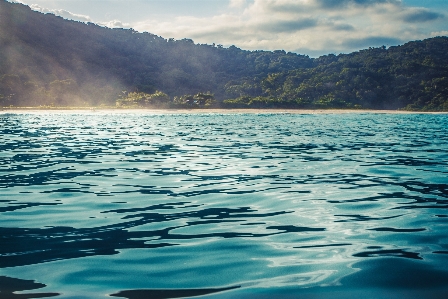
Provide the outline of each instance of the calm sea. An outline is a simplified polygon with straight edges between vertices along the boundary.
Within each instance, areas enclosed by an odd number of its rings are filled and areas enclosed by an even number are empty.
[[[66,112],[0,113],[0,298],[130,298],[177,298],[201,296],[213,298],[448,298],[448,115],[356,113],[352,114],[224,113],[125,113],[103,112]]]

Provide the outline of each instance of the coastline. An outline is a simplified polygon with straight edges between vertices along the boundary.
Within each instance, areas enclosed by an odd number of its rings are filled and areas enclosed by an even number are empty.
[[[242,108],[236,109],[208,108],[210,109],[157,109],[137,108],[133,109],[111,108],[104,108],[100,107],[96,108],[90,107],[71,107],[51,108],[25,107],[21,108],[17,107],[11,108],[6,107],[4,108],[0,108],[0,114],[7,114],[11,113],[16,114],[22,114],[57,113],[91,113],[110,114],[114,113],[118,114],[122,113],[145,114],[226,114],[243,114],[247,113],[258,114],[333,114],[358,114],[362,113],[377,114],[448,114],[448,112],[440,111],[414,111],[392,110],[347,109],[246,109]]]

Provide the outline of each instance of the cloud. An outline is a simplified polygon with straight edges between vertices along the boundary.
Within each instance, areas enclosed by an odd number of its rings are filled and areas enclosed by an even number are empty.
[[[243,7],[246,3],[246,0],[230,0],[229,7],[235,8],[239,8]]]
[[[397,0],[316,0],[315,3],[322,8],[329,9],[341,8],[345,8],[349,6],[360,6],[364,7],[377,5],[384,4],[398,4],[401,2]]]
[[[57,15],[67,19],[84,22],[91,22],[92,20],[89,16],[78,14],[72,13],[66,10],[60,9],[55,9],[53,10],[41,7],[37,4],[33,4],[29,7],[33,10],[38,11],[42,13],[49,13]]]
[[[355,29],[355,27],[349,24],[333,24],[332,27],[333,30],[342,31],[354,31]]]
[[[318,20],[310,18],[303,18],[305,19],[287,20],[277,20],[270,22],[263,23],[259,26],[257,26],[258,29],[267,32],[279,33],[294,32],[302,30],[309,28],[316,27],[318,23]]]
[[[446,31],[435,31],[431,32],[430,36],[432,37],[441,36],[448,36],[448,31],[444,30]]]
[[[106,22],[101,22],[97,24],[110,28],[130,28],[130,24],[128,23],[124,23],[118,20],[114,20]]]
[[[66,10],[60,9],[50,9],[44,8],[36,4],[33,4],[29,6],[33,10],[38,11],[42,13],[50,13],[68,19],[83,22],[93,22],[90,16],[80,14],[76,14]],[[110,20],[112,21],[101,22],[97,22],[99,25],[111,28],[130,28],[130,23],[124,23],[118,20]],[[21,0],[13,0],[18,2]]]
[[[445,18],[445,16],[439,13],[430,11],[427,9],[421,8],[417,8],[415,9],[411,9],[403,14],[403,19],[405,22],[412,23],[421,23],[435,20],[441,18]]]
[[[277,12],[290,12],[299,13],[303,12],[328,13],[328,11],[338,11],[353,8],[364,8],[387,4],[398,5],[402,2],[398,0],[297,0],[293,1],[289,0],[267,0],[259,1],[255,0],[255,2],[259,2],[259,5],[264,7],[266,11]]]

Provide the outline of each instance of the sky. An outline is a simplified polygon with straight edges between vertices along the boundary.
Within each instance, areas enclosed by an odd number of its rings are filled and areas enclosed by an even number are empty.
[[[186,38],[191,39],[196,43],[222,45],[226,47],[233,45],[246,50],[283,50],[316,57],[321,55],[330,54],[348,53],[370,47],[392,46],[436,36],[448,36],[448,0],[220,0],[8,0],[12,2],[19,2],[30,6],[33,10],[58,15],[65,18],[85,22],[90,22],[113,28],[132,28],[140,32],[149,32],[167,38],[181,39]]]

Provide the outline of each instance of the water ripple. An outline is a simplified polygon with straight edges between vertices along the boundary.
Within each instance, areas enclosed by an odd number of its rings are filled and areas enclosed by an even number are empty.
[[[127,298],[209,296],[219,298],[301,294],[322,297],[333,292],[354,296],[369,288],[374,299],[386,293],[412,288],[416,294],[432,297],[444,292],[444,278],[448,277],[448,240],[446,236],[448,225],[448,119],[446,115],[338,114],[301,115],[284,113],[222,114],[67,112],[53,113],[36,113],[0,114],[0,266],[0,293],[13,298],[31,298],[57,296],[64,298],[101,298],[107,295]],[[30,294],[33,289],[41,289],[41,293]],[[429,276],[419,280],[420,272]]]

